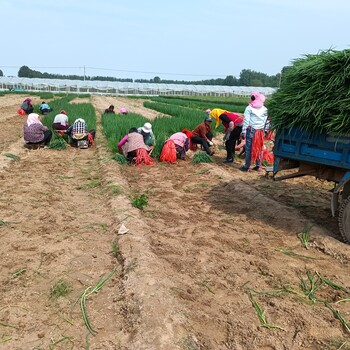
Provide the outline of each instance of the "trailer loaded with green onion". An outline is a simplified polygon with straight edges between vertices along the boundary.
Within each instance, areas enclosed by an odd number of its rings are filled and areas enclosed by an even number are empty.
[[[282,74],[281,86],[268,102],[269,112],[272,126],[276,132],[274,150],[275,161],[273,169],[275,181],[309,175],[320,179],[334,182],[334,187],[332,193],[331,206],[332,216],[338,215],[339,229],[344,241],[350,242],[350,50],[337,51],[329,50],[315,55],[308,55],[294,61],[292,66],[285,68]],[[291,173],[277,176],[278,171],[296,169]]]

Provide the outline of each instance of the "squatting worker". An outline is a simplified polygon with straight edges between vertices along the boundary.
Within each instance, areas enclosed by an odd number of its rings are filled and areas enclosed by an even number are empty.
[[[43,125],[39,119],[39,115],[35,113],[30,113],[24,126],[24,140],[26,144],[42,144],[48,146],[50,142],[52,137],[52,133],[47,127]]]
[[[61,130],[66,131],[69,126],[68,122],[68,118],[67,114],[65,110],[61,110],[60,113],[55,116],[53,121],[52,128],[57,131],[57,130]]]
[[[151,123],[147,122],[141,127],[137,128],[138,133],[139,133],[143,136],[144,142],[146,145],[155,147],[156,142],[155,137],[153,132]]]
[[[188,137],[185,132],[176,132],[169,137],[164,143],[162,149],[160,157],[161,162],[165,161],[169,163],[175,163],[177,158],[178,159],[186,160],[186,153],[189,148],[189,141]]]
[[[210,148],[210,146],[214,146],[212,141],[213,135],[211,125],[212,121],[213,121],[210,117],[206,117],[203,123],[199,124],[192,132],[191,142],[194,144],[199,144],[203,146],[203,148],[208,155],[212,155],[215,153]]]
[[[20,109],[24,110],[25,113],[29,115],[31,113],[33,113],[34,108],[31,102],[33,101],[30,98],[26,98],[21,105]]]
[[[137,127],[132,127],[134,128],[130,128],[129,133],[124,136],[118,144],[119,153],[124,155],[130,162],[135,158],[137,157],[137,150],[142,149],[146,150],[148,152],[151,150],[149,146],[145,144],[143,136],[139,133]]]

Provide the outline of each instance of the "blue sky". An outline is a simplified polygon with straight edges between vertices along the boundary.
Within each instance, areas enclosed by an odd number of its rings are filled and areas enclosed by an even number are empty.
[[[348,17],[350,12],[350,1],[346,0],[178,0],[171,1],[145,0],[30,0],[0,0],[0,20],[1,42],[0,68],[5,75],[17,75],[18,70],[23,64],[42,72],[84,75],[84,65],[86,75],[94,76],[99,75],[138,79],[148,79],[158,76],[162,79],[189,80],[198,80],[222,77],[232,75],[238,78],[244,68],[272,75],[279,73],[283,67],[305,54],[312,54],[329,49],[341,50],[350,48],[350,21]]]

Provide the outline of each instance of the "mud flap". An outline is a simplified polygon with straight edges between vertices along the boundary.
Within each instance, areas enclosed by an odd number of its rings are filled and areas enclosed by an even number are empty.
[[[338,192],[336,193],[333,192],[332,194],[331,201],[331,208],[332,216],[335,217],[335,214],[338,209],[339,205],[339,200],[338,202],[339,194]]]

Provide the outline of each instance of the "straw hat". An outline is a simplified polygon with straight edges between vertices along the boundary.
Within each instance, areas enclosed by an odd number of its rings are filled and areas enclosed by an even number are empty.
[[[150,133],[152,130],[152,126],[148,121],[147,124],[146,122],[142,128],[142,131],[146,133]]]

